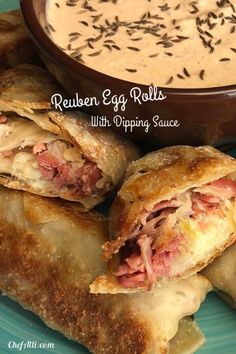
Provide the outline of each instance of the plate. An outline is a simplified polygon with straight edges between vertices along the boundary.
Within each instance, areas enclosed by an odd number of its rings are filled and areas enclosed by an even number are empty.
[[[85,348],[78,344],[66,339],[60,334],[46,327],[42,321],[30,312],[23,309],[17,304],[6,297],[3,294],[0,298],[0,354],[6,354],[19,353],[20,351],[31,354],[35,351],[39,354],[66,354],[86,354],[90,353]],[[236,354],[236,312],[230,309],[222,302],[218,298],[214,293],[210,293],[207,298],[196,315],[196,319],[207,339],[206,343],[197,354]],[[0,0],[0,11],[5,11],[19,7],[19,2],[15,0]],[[43,344],[48,348],[36,348]],[[232,151],[232,155],[236,156],[236,151]],[[23,345],[29,347],[24,349]]]

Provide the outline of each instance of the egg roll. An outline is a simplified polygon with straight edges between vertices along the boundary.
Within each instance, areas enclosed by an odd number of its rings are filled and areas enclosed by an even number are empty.
[[[222,255],[217,258],[209,265],[205,268],[202,272],[210,281],[213,285],[215,289],[222,299],[232,308],[236,309],[236,243],[225,250]]]
[[[159,289],[155,288],[150,292],[128,295],[124,294],[114,295],[90,294],[89,285],[95,277],[104,272],[106,266],[101,257],[101,246],[107,238],[107,220],[96,212],[82,213],[77,204],[50,198],[45,198],[25,192],[0,187],[0,290],[12,299],[18,302],[25,308],[32,311],[40,317],[49,327],[62,333],[68,338],[83,344],[93,353],[100,354],[169,354],[170,340],[175,337],[178,330],[178,324],[180,320],[195,313],[208,292],[212,289],[210,282],[201,275],[195,275],[185,280],[178,280],[168,284],[166,288]],[[183,341],[190,348],[202,341],[202,337],[194,325],[181,323],[181,329],[185,334],[178,333],[178,342],[180,346]],[[190,343],[185,339],[187,327],[190,329],[188,338]],[[198,336],[194,337],[197,332]]]
[[[222,153],[211,147],[176,146],[167,148],[151,153],[132,163],[128,171],[126,180],[122,186],[112,206],[110,214],[110,240],[104,244],[104,259],[110,262],[107,273],[97,279],[91,286],[91,291],[104,293],[133,292],[150,289],[154,284],[161,286],[170,280],[180,278],[185,278],[201,270],[236,240],[236,219],[235,215],[236,205],[236,160]]]
[[[131,143],[121,138],[110,129],[92,127],[88,116],[79,112],[70,112],[60,113],[49,108],[51,95],[61,89],[47,71],[39,67],[31,65],[21,65],[8,70],[0,75],[0,110],[2,114],[0,118],[0,183],[10,188],[21,189],[37,194],[50,197],[58,197],[80,203],[82,207],[88,210],[104,200],[105,196],[120,183],[130,162],[139,156],[138,149]],[[17,166],[14,165],[17,159]]]
[[[0,71],[8,67],[13,67],[19,64],[24,63],[28,63],[34,61],[36,54],[33,44],[27,31],[24,23],[22,15],[20,10],[15,10],[7,12],[1,12],[0,15]]]

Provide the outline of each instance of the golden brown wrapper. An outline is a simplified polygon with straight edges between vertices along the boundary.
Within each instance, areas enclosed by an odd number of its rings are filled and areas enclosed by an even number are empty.
[[[33,61],[36,57],[36,53],[33,44],[27,31],[24,23],[22,15],[20,10],[14,10],[7,12],[1,12],[0,15],[0,71],[8,67],[13,67],[19,64],[24,63],[29,63]]]
[[[45,69],[38,66],[27,64],[17,65],[15,68],[6,70],[0,74],[0,111],[5,112],[13,112],[23,117],[31,119],[42,128],[56,134],[60,134],[60,128],[51,121],[47,110],[51,109],[51,97],[53,94],[62,92],[61,88],[53,77]]]
[[[207,277],[218,292],[221,298],[232,308],[236,309],[236,243],[225,250],[222,255],[217,258],[207,267],[201,272]]]
[[[89,285],[94,278],[103,272],[106,266],[101,259],[101,245],[107,237],[107,222],[101,215],[94,213],[81,214],[76,204],[52,199],[43,198],[23,192],[10,190],[0,187],[0,289],[11,298],[36,314],[50,327],[61,332],[67,337],[83,344],[92,352],[98,354],[165,354],[169,352],[169,341],[174,337],[178,330],[178,322],[183,318],[197,311],[207,292],[211,290],[211,286],[207,279],[200,275],[196,275],[184,281],[175,282],[164,290],[158,289],[149,292],[132,295],[94,295],[89,293]],[[187,346],[196,348],[196,338],[199,346],[202,342],[191,334]],[[178,339],[181,343],[184,339],[181,334]]]
[[[175,337],[171,340],[170,345],[170,354],[192,354],[198,351],[200,347],[204,344],[205,340],[205,338],[203,334],[194,319],[189,316],[180,321],[178,331]]]

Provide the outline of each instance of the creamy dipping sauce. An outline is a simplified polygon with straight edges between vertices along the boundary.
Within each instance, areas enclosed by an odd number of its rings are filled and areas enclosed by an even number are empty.
[[[48,0],[47,7],[47,24],[46,29],[55,43],[73,58],[98,71],[122,79],[137,83],[176,88],[208,88],[236,84],[236,0],[200,0],[196,1],[176,0],[70,0]]]

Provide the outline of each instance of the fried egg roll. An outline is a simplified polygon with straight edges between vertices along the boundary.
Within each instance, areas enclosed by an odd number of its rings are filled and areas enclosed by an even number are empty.
[[[23,18],[20,10],[13,10],[15,11],[3,12],[0,13],[0,71],[8,67],[13,67],[19,64],[24,63],[32,62],[36,56],[36,53],[29,35],[24,24]]]
[[[209,266],[205,268],[202,272],[210,281],[213,285],[220,296],[230,307],[236,309],[236,243],[225,250],[222,255],[215,259]]]
[[[163,149],[149,154],[133,163],[128,170],[127,178],[111,208],[110,217],[110,241],[103,246],[105,260],[110,261],[109,270],[106,275],[98,278],[91,287],[91,291],[104,293],[133,292],[150,289],[154,284],[161,286],[172,279],[185,278],[201,270],[236,240],[236,218],[235,214],[236,206],[236,160],[210,147],[202,147],[178,146]]]
[[[89,119],[85,114],[77,112],[67,112],[62,114],[50,109],[50,97],[60,89],[47,71],[39,67],[30,65],[22,65],[7,71],[0,75],[0,109],[2,113],[0,117],[0,183],[10,188],[25,190],[37,194],[50,197],[57,197],[78,202],[87,210],[104,200],[106,194],[112,190],[123,178],[129,163],[139,156],[138,149],[132,144],[121,138],[109,129],[92,127]]]
[[[203,338],[198,329],[190,319],[186,319],[187,323],[181,322],[179,332],[176,338],[179,321],[186,317],[195,313],[211,287],[210,282],[204,277],[200,275],[195,275],[185,280],[179,280],[171,282],[164,288],[155,288],[150,292],[146,292],[129,295],[124,294],[116,295],[94,295],[89,292],[89,285],[94,278],[105,271],[106,265],[101,258],[101,246],[107,238],[107,221],[97,213],[81,213],[76,204],[49,198],[44,198],[25,192],[10,190],[0,186],[0,290],[25,308],[34,312],[50,327],[62,333],[67,337],[83,344],[93,353],[100,354],[159,354],[176,353],[177,348],[181,348],[178,353],[191,353],[202,344]],[[177,341],[172,351],[170,342],[173,337]]]

